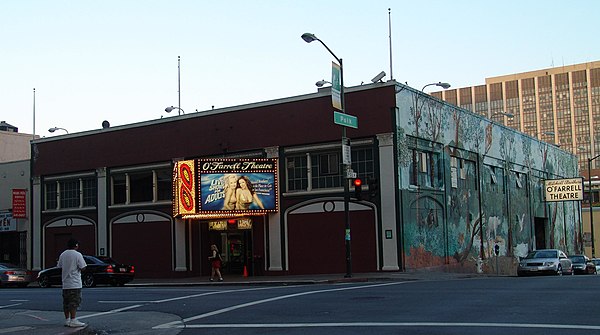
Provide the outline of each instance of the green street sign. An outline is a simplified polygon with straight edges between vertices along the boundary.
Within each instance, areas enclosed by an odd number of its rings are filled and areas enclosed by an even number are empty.
[[[358,128],[358,121],[357,117],[347,114],[339,112],[334,111],[334,123],[342,126],[354,128]]]

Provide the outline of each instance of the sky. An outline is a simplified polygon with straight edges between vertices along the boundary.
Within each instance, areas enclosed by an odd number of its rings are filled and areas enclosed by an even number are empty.
[[[516,0],[491,1],[465,0],[380,1],[336,0],[234,0],[224,1],[180,0],[52,0],[1,0],[0,7],[3,18],[0,23],[0,120],[19,128],[20,133],[34,134],[44,137],[62,135],[65,131],[47,132],[50,127],[61,127],[71,133],[100,129],[104,120],[115,126],[177,116],[177,112],[165,113],[165,107],[179,105],[185,114],[313,93],[317,91],[316,81],[331,78],[332,55],[318,42],[308,44],[299,37],[306,32],[314,33],[343,61],[345,87],[368,83],[383,70],[386,74],[384,81],[392,79],[418,89],[429,83],[448,82],[455,88],[485,84],[485,78],[600,60],[599,30],[592,13],[600,13],[600,1]]]

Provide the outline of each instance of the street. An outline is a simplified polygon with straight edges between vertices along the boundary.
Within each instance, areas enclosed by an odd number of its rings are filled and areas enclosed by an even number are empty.
[[[313,334],[505,334],[599,334],[600,322],[595,316],[600,310],[600,300],[594,295],[600,287],[600,276],[585,276],[541,277],[489,277],[451,280],[411,281],[376,281],[372,282],[286,286],[231,286],[203,285],[187,287],[98,287],[84,290],[82,308],[78,315],[80,320],[89,324],[88,329],[79,333],[92,334]],[[60,287],[46,289],[31,287],[26,289],[4,288],[0,289],[0,334],[68,334],[73,331],[62,326]]]

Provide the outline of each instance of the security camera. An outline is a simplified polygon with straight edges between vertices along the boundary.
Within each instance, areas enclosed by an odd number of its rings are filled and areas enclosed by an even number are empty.
[[[380,82],[383,77],[385,77],[386,73],[383,71],[382,71],[371,80],[373,84],[374,83]]]

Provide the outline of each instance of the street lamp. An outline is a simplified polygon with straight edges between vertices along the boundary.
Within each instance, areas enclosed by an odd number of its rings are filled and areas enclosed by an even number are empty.
[[[331,84],[331,82],[324,80],[320,80],[315,83],[315,85],[318,87],[322,87],[326,84]]]
[[[165,112],[169,113],[176,109],[178,110],[178,115],[181,115],[181,113],[185,114],[185,112],[179,107],[170,106],[170,107],[165,108]]]
[[[434,83],[426,84],[422,89],[423,92],[425,88],[429,86],[438,86],[444,88],[442,89],[447,89],[451,87],[452,86],[448,83],[444,82],[437,82],[439,83]]]
[[[53,133],[58,130],[62,130],[66,132],[68,135],[69,131],[64,128],[57,127],[53,127],[48,129],[48,131],[51,133]]]
[[[349,189],[349,183],[348,178],[351,167],[351,162],[343,162],[342,180],[344,197],[344,212],[345,234],[346,260],[346,272],[345,277],[348,278],[352,277],[352,268],[350,232],[349,209],[350,196]],[[310,43],[314,41],[317,41],[323,45],[339,64],[340,72],[340,107],[341,113],[345,113],[344,94],[343,67],[343,63],[342,59],[337,57],[327,45],[313,34],[311,33],[305,33],[300,36],[305,42]],[[344,157],[344,148],[348,143],[345,126],[342,126],[342,157]]]
[[[599,155],[597,155],[592,158],[588,159],[588,196],[590,212],[590,224],[591,242],[592,254],[592,258],[595,258],[595,237],[594,233],[593,210],[593,202],[592,185],[591,178],[592,180],[591,171],[592,165],[592,161],[600,157],[600,153]]]
[[[514,114],[512,113],[508,113],[501,111],[497,111],[499,112],[495,112],[495,114],[499,114],[505,116],[509,118],[513,118],[514,116]]]

